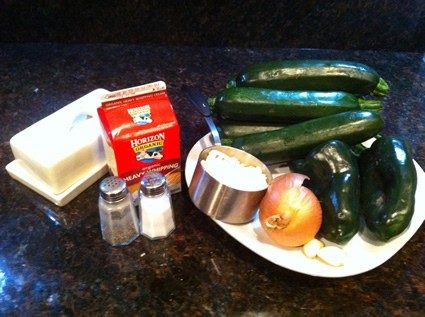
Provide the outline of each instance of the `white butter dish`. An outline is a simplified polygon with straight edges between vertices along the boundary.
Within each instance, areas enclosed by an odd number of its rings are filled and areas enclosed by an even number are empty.
[[[10,143],[13,154],[16,160],[6,167],[9,173],[13,177],[57,204],[62,203],[77,192],[81,192],[106,172],[106,160],[102,140],[100,124],[96,110],[100,105],[101,96],[109,91],[102,89],[97,89],[28,127],[11,138]],[[93,179],[94,174],[97,178]]]

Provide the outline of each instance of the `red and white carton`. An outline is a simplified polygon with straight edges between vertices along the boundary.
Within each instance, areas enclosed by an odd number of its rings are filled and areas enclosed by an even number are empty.
[[[141,178],[149,171],[157,171],[165,176],[171,193],[181,192],[180,128],[171,103],[167,94],[166,85],[162,80],[144,85],[116,91],[103,95],[101,99],[101,106],[97,109],[102,128],[104,145],[108,167],[112,174],[125,180],[130,191],[135,192],[139,190]]]

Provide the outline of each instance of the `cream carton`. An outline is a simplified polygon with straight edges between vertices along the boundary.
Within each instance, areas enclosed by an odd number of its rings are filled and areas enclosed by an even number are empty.
[[[135,192],[139,189],[141,178],[149,171],[153,170],[165,175],[171,193],[181,192],[180,128],[167,93],[166,84],[162,81],[112,92],[101,96],[101,106],[97,109],[102,128],[104,145],[108,168],[112,174],[125,180],[130,191]]]

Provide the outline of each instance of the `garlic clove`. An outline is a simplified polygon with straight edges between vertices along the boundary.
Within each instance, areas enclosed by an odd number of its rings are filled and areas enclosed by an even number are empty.
[[[317,256],[322,260],[328,264],[336,267],[345,265],[346,261],[346,255],[344,251],[342,249],[335,246],[327,246],[322,248],[318,251]]]
[[[303,246],[303,251],[306,256],[311,259],[315,258],[317,255],[320,249],[324,247],[324,243],[321,241],[317,239],[312,239]]]

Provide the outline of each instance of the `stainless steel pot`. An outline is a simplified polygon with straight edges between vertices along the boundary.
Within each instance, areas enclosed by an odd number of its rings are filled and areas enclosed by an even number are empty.
[[[201,162],[206,159],[211,150],[217,150],[231,157],[235,157],[243,164],[247,166],[259,166],[267,179],[269,185],[272,179],[272,174],[265,164],[255,157],[248,153],[238,149],[226,146],[215,145],[205,149],[200,153],[191,182],[189,186],[189,194],[196,207],[209,216],[213,218],[227,223],[236,224],[242,224],[253,220],[261,200],[267,191],[267,187],[256,191],[246,191],[233,188],[221,183],[207,172]]]

